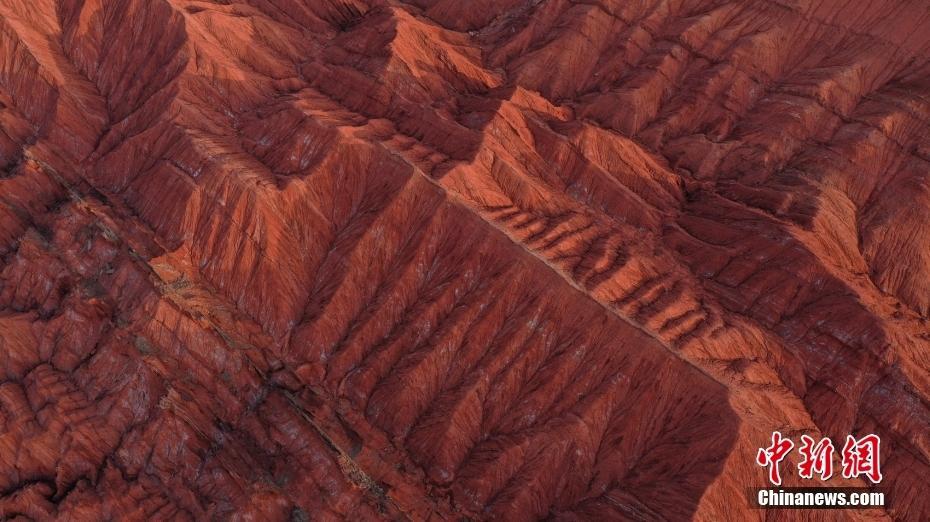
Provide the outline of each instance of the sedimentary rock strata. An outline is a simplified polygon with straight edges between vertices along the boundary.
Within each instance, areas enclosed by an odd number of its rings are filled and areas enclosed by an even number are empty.
[[[930,253],[930,12],[924,2],[455,0],[0,0],[0,412],[0,519],[79,520],[925,520],[930,518]],[[774,430],[842,439],[852,432],[881,435],[886,508],[854,511],[767,511],[752,509],[744,488],[767,483],[754,455]],[[794,455],[782,467],[786,485],[801,485]],[[834,478],[829,485],[872,486],[866,480]]]

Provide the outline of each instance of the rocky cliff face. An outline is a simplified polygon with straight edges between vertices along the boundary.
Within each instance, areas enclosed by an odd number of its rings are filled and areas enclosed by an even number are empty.
[[[877,2],[669,0],[0,0],[0,516],[6,519],[477,520],[927,520],[930,516],[930,131],[930,11],[922,0]],[[884,483],[892,504],[884,510],[799,512],[751,510],[744,488],[767,483],[753,456],[774,430],[842,439],[850,432],[882,436]],[[783,465],[786,485],[800,485],[792,456]],[[865,481],[832,479],[830,485],[866,486]]]

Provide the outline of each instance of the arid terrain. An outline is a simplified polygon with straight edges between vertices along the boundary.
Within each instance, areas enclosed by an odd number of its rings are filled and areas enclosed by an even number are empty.
[[[930,3],[911,0],[0,0],[0,520],[508,521],[737,521],[930,520]],[[746,490],[769,482],[755,455],[776,430],[792,438],[879,434],[886,508],[865,510],[763,510],[752,507]],[[785,484],[872,487],[865,479],[800,480],[794,453],[781,464]]]

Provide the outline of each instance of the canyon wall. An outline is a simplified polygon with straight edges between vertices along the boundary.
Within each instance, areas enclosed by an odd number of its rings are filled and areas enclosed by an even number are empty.
[[[0,0],[0,401],[0,519],[31,520],[909,520],[930,519],[930,13],[924,1],[690,0]],[[855,511],[765,511],[751,508],[745,488],[766,485],[767,474],[753,459],[775,429],[790,437],[878,433],[889,507]],[[801,485],[795,454],[782,464],[786,485]],[[833,478],[828,485],[870,486],[866,480]]]

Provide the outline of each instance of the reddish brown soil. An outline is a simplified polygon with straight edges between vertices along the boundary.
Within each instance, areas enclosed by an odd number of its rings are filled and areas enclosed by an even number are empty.
[[[701,0],[0,0],[0,518],[27,520],[688,520],[929,520],[930,511],[930,12],[925,1]],[[767,483],[753,457],[774,429],[792,437],[878,433],[890,508],[866,511],[763,511],[750,508],[745,488]],[[800,485],[793,455],[783,465],[787,485]],[[831,479],[830,485],[867,486],[862,480]]]

